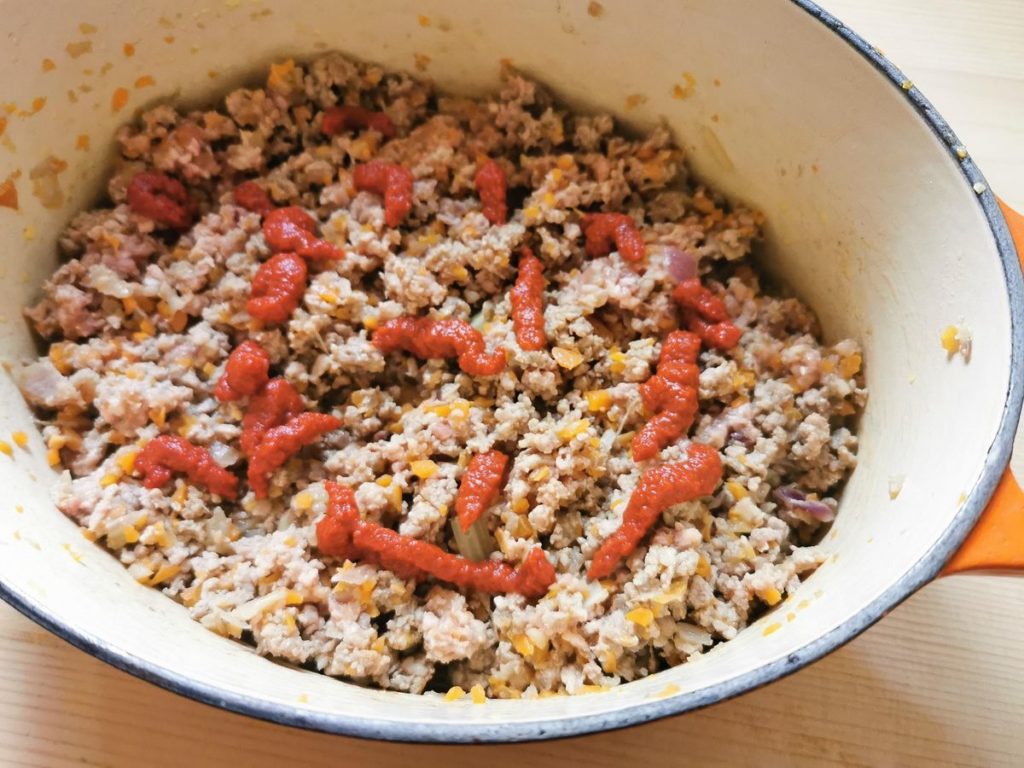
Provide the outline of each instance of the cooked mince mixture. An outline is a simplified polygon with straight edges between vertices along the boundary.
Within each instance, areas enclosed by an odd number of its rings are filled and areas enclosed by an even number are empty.
[[[56,503],[141,583],[161,589],[211,631],[252,644],[263,654],[359,683],[402,691],[512,698],[601,690],[685,661],[735,634],[794,589],[824,559],[814,543],[836,512],[835,493],[856,462],[851,421],[865,401],[858,344],[823,345],[813,313],[796,299],[767,295],[748,259],[763,219],[688,178],[681,151],[662,127],[635,139],[617,132],[611,116],[568,114],[539,86],[509,70],[497,95],[485,101],[449,96],[412,77],[330,53],[307,65],[274,64],[265,87],[232,91],[221,110],[183,113],[160,105],[119,131],[120,159],[108,185],[108,205],[77,215],[59,241],[66,261],[44,285],[42,300],[25,312],[49,351],[20,370],[22,390],[39,415],[52,464],[63,470]]]

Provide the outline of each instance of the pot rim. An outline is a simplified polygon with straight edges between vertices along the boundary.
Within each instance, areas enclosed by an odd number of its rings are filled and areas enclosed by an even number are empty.
[[[79,649],[119,669],[172,692],[218,708],[283,725],[359,738],[416,743],[510,743],[562,738],[620,729],[703,708],[768,684],[801,669],[852,640],[934,577],[965,539],[986,506],[1008,464],[1024,396],[1024,284],[1017,252],[996,198],[972,158],[956,154],[963,146],[944,118],[892,62],[840,20],[810,0],[788,0],[845,41],[898,89],[945,147],[976,195],[994,237],[1004,273],[1011,316],[1011,376],[1000,422],[977,481],[963,505],[929,550],[883,593],[842,624],[790,654],[737,677],[678,696],[641,703],[612,712],[548,721],[485,724],[439,723],[407,723],[363,717],[349,713],[324,714],[273,703],[194,680],[171,669],[148,662],[62,621],[28,596],[0,582],[0,597],[27,617]]]

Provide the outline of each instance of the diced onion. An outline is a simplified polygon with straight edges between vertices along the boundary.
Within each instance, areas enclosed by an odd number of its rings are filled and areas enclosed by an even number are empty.
[[[268,594],[249,601],[239,606],[230,612],[230,616],[236,620],[246,623],[256,616],[270,610],[284,606],[287,594],[287,589],[278,589]]]
[[[823,522],[831,522],[835,517],[835,509],[820,501],[809,499],[804,492],[792,486],[784,486],[774,490],[773,496],[789,509],[802,511],[814,519]]]
[[[689,252],[674,246],[663,246],[661,250],[664,258],[666,271],[675,281],[680,282],[697,276],[697,261]]]
[[[462,556],[474,561],[481,561],[486,560],[489,554],[496,548],[496,544],[487,527],[487,516],[483,515],[464,533],[457,519],[453,518],[451,524],[457,550]]]

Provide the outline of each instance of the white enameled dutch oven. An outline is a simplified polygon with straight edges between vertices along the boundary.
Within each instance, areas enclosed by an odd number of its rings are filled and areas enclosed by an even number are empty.
[[[1004,215],[969,154],[924,97],[881,53],[806,0],[579,0],[482,3],[475,0],[380,0],[376,2],[220,0],[35,2],[5,1],[0,102],[8,104],[0,147],[0,177],[17,191],[18,208],[0,207],[0,356],[11,362],[36,352],[19,312],[56,264],[55,238],[74,212],[95,203],[108,169],[116,127],[159,99],[202,104],[263,74],[271,61],[336,49],[398,69],[422,65],[444,90],[478,93],[494,87],[503,57],[545,82],[576,109],[609,111],[640,128],[664,119],[689,151],[694,171],[724,192],[766,212],[769,225],[763,262],[816,310],[830,339],[851,336],[862,341],[870,400],[860,425],[860,463],[842,496],[840,514],[824,544],[831,557],[781,608],[695,661],[598,695],[474,704],[367,689],[269,661],[191,621],[180,606],[134,579],[54,508],[45,448],[13,381],[1,377],[0,435],[23,429],[32,435],[28,446],[0,459],[0,591],[7,602],[68,641],[122,669],[197,700],[286,724],[383,739],[466,742],[548,738],[621,727],[701,707],[767,683],[820,657],[852,638],[951,563],[954,569],[1024,565],[1024,497],[1005,471],[1021,405],[1024,298],[1016,253]],[[948,359],[939,335],[949,324],[963,324],[973,333],[973,355]],[[892,478],[904,478],[898,496],[889,498]]]

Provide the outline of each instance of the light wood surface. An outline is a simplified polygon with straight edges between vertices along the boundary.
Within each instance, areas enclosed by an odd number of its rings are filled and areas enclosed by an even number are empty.
[[[433,747],[380,744],[302,732],[253,721],[185,700],[110,668],[43,631],[4,605],[0,605],[0,766],[332,766],[446,766],[463,761],[495,768],[556,764],[607,767],[641,763],[650,766],[952,765],[979,766],[1024,766],[1024,578],[954,577],[929,585],[856,641],[815,665],[765,689],[697,713],[632,730],[568,741],[505,747]],[[898,63],[952,124],[999,194],[1018,209],[1024,209],[1024,0],[830,0],[827,7]]]

